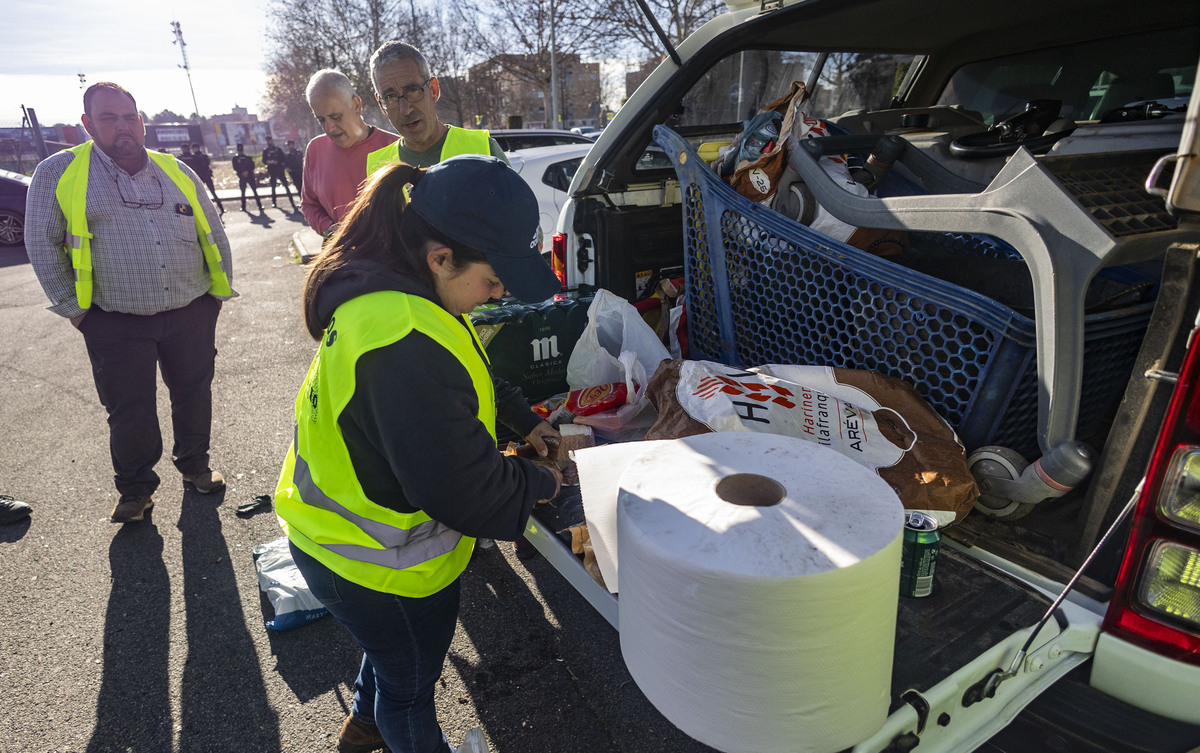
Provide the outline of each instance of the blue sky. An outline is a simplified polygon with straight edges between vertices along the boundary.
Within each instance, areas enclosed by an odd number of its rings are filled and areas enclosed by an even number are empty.
[[[88,84],[112,79],[133,92],[140,108],[151,116],[167,108],[187,116],[194,108],[178,45],[173,44],[172,20],[181,22],[196,100],[203,115],[226,113],[236,104],[258,114],[265,78],[263,74],[267,0],[206,0],[199,2],[165,0],[4,0],[5,52],[0,57],[0,127],[19,125],[22,105],[34,108],[41,124],[77,123],[82,110],[82,91],[77,74],[83,71]]]

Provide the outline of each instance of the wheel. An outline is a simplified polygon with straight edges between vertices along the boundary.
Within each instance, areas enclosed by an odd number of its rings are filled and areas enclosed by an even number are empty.
[[[1062,104],[1061,100],[1032,100],[1026,104],[1025,110],[993,125],[988,130],[960,137],[952,142],[949,148],[952,155],[965,159],[975,159],[1003,157],[1013,154],[1018,148],[1023,147],[1034,153],[1041,153],[1047,150],[1056,142],[1073,131],[1073,127],[1046,133],[1047,128],[1058,119]]]
[[[15,245],[22,245],[24,241],[24,219],[22,214],[9,210],[0,209],[0,245],[10,246]]]
[[[975,503],[974,508],[984,515],[997,518],[1015,519],[1025,516],[1034,508],[1034,504],[1020,503],[995,494],[988,494],[989,479],[1016,480],[1030,463],[1025,458],[1009,448],[994,446],[984,446],[971,453],[967,460],[968,467],[978,483],[981,492]]]

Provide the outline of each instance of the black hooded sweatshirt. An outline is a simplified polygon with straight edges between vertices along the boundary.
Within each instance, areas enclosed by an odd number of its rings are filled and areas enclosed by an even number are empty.
[[[552,472],[525,459],[501,454],[488,430],[477,418],[478,398],[468,371],[449,350],[428,336],[415,330],[393,344],[364,353],[356,363],[356,391],[338,419],[358,479],[371,502],[401,512],[421,511],[464,535],[514,541],[521,536],[535,501],[552,497],[558,489]],[[391,290],[417,295],[438,303],[436,296],[421,282],[370,262],[354,262],[330,276],[317,292],[316,311],[323,326],[327,327],[338,305],[371,292]],[[527,436],[540,421],[518,389],[494,377],[498,419],[521,436]]]

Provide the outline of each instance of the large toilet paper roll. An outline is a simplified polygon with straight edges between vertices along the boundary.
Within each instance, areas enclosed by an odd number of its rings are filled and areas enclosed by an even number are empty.
[[[621,475],[618,520],[620,641],[623,657],[638,686],[666,718],[695,739],[728,753],[832,753],[853,746],[878,731],[887,716],[895,630],[903,520],[899,497],[876,474],[833,450],[792,437],[730,431],[655,443]]]

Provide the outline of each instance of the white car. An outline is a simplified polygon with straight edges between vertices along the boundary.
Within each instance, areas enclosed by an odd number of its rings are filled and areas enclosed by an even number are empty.
[[[591,142],[529,148],[507,153],[510,164],[532,188],[538,201],[540,217],[541,249],[543,254],[548,254],[551,249],[552,240],[559,213],[567,198],[566,192],[577,169],[592,146]]]

